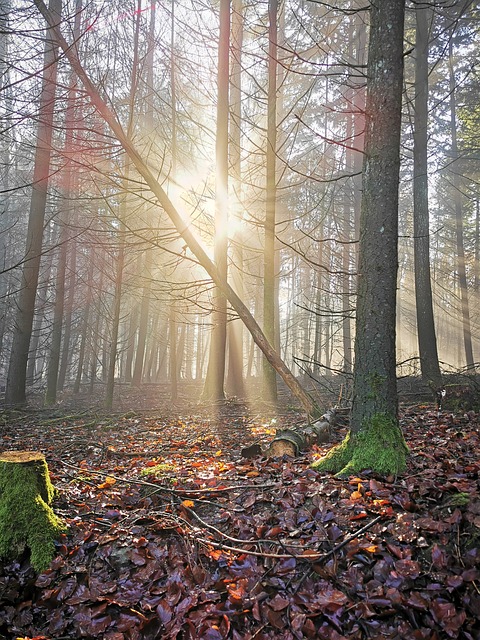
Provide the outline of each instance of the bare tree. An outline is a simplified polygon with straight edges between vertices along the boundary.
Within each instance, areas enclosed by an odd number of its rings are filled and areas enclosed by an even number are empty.
[[[428,144],[428,62],[429,38],[428,31],[430,12],[428,7],[416,6],[415,74],[414,127],[414,167],[413,186],[414,214],[414,247],[415,291],[418,341],[422,378],[434,389],[438,388],[442,382],[438,358],[437,345],[433,307],[430,271],[430,243],[428,193],[428,166],[427,162]]]
[[[228,219],[228,133],[229,111],[229,53],[230,31],[230,0],[220,0],[220,26],[218,56],[216,146],[215,227],[214,256],[216,267],[223,280],[227,281]],[[213,300],[213,307],[212,326],[209,357],[203,397],[208,400],[219,401],[225,398],[224,386],[226,355],[227,321],[227,299],[220,287],[215,286]]]
[[[35,156],[35,163],[27,233],[25,254],[15,320],[12,346],[9,365],[5,399],[8,404],[21,405],[26,403],[26,370],[33,323],[35,303],[42,250],[42,242],[49,181],[56,84],[58,43],[52,32],[60,22],[62,5],[60,0],[50,0],[49,11],[53,22],[47,29],[47,36],[45,40],[44,65]]]

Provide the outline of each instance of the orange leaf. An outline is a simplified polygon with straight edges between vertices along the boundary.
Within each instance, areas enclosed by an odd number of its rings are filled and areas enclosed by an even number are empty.
[[[261,474],[257,471],[251,471],[246,474],[247,477],[256,477],[260,475]]]
[[[320,553],[313,550],[307,550],[304,550],[301,555],[303,558],[316,559],[320,558],[321,554]]]
[[[372,553],[374,553],[378,550],[378,546],[376,545],[371,545],[367,547],[366,546],[365,551]]]
[[[194,502],[191,500],[185,499],[187,500],[183,500],[181,504],[182,506],[190,508],[194,506]]]
[[[375,499],[374,498],[373,503],[375,506],[382,506],[390,504],[389,500],[385,499]]]
[[[108,488],[112,486],[116,483],[116,479],[112,477],[108,476],[107,476],[104,482],[96,486],[100,489],[103,489]]]
[[[350,497],[351,500],[361,500],[363,496],[362,495],[359,491],[353,491]]]
[[[361,512],[357,514],[350,517],[351,522],[352,521],[366,518],[367,517],[367,513],[365,512]]]

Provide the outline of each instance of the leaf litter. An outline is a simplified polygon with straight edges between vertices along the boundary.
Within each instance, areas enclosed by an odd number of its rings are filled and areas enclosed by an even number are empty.
[[[108,640],[167,640],[357,639],[478,640],[480,636],[480,528],[479,469],[480,432],[477,413],[439,414],[428,406],[403,407],[401,421],[411,453],[405,475],[386,479],[367,472],[344,481],[308,468],[310,463],[332,445],[316,446],[298,458],[240,457],[242,446],[269,442],[276,427],[288,426],[300,418],[292,412],[279,416],[247,416],[244,406],[230,405],[210,414],[197,408],[188,415],[160,417],[158,412],[131,413],[115,417],[82,414],[41,420],[34,414],[8,415],[0,429],[0,446],[4,449],[38,449],[45,453],[54,484],[61,492],[54,509],[68,523],[68,531],[56,543],[56,556],[47,572],[35,575],[28,562],[28,550],[16,561],[0,561],[0,638],[44,639],[97,638]],[[336,430],[335,441],[344,437],[346,425]]]

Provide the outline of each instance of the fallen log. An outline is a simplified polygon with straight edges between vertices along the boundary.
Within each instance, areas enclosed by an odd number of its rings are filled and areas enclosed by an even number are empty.
[[[294,428],[286,429],[284,428],[277,430],[275,437],[267,448],[263,451],[259,444],[254,444],[249,447],[242,449],[241,454],[243,457],[252,458],[258,455],[264,455],[268,457],[279,457],[286,455],[293,457],[297,457],[301,451],[307,449],[313,445],[328,442],[330,435],[331,428],[334,426],[337,414],[337,410],[334,407],[322,415],[320,419],[313,423],[300,425]]]

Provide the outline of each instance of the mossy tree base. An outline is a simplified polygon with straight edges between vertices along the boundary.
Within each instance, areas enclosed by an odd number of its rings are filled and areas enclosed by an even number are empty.
[[[356,432],[350,431],[342,442],[334,447],[322,458],[314,462],[311,467],[317,470],[332,472],[341,477],[359,473],[368,469],[385,476],[399,474],[405,470],[408,450],[400,428],[396,419],[386,414],[376,414]]]
[[[47,568],[55,555],[54,540],[65,527],[60,518],[55,515],[50,505],[55,495],[55,489],[51,483],[44,455],[40,452],[22,451],[8,451],[0,454],[0,557],[14,558],[27,546],[31,552],[31,564],[36,571],[42,571]]]

